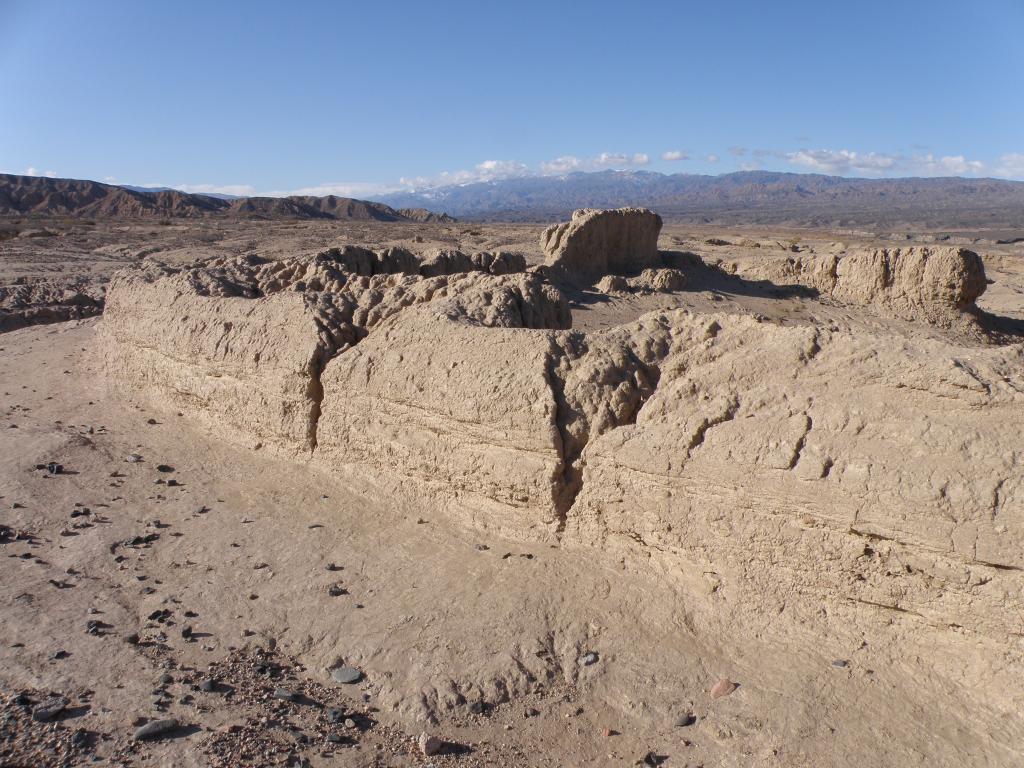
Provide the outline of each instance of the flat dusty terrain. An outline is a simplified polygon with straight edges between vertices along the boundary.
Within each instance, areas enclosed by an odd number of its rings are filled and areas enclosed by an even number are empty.
[[[0,765],[72,765],[553,766],[612,765],[721,766],[1011,766],[1023,760],[1024,721],[987,702],[983,685],[951,683],[970,670],[949,672],[905,638],[923,636],[910,613],[881,609],[873,633],[856,642],[819,636],[815,625],[763,616],[734,626],[709,624],[695,608],[692,582],[682,583],[648,551],[623,548],[603,553],[574,542],[534,543],[460,525],[445,508],[408,493],[381,494],[376,487],[230,442],[180,413],[125,396],[108,382],[95,343],[99,317],[26,326],[0,335]],[[103,286],[115,270],[150,258],[178,265],[202,258],[256,253],[273,259],[342,244],[519,251],[540,264],[539,226],[458,224],[227,223],[46,222],[20,222],[21,235],[0,242],[0,283]],[[709,273],[682,290],[607,297],[583,290],[571,295],[574,329],[611,329],[656,309],[677,309],[754,316],[776,325],[881,329],[923,344],[943,335],[935,329],[748,281],[745,288]],[[692,252],[742,272],[770,254],[826,253],[836,242],[859,247],[935,243],[936,233],[890,234],[705,229],[667,224],[660,249]],[[961,244],[981,254],[991,283],[979,303],[1012,335],[1024,319],[1024,244],[998,245],[982,232],[938,234],[943,244]],[[164,740],[132,741],[134,723],[174,716],[182,725]],[[33,723],[30,707],[52,693],[69,699],[55,723]],[[424,757],[415,743],[424,730],[448,743],[440,755]],[[358,683],[339,684],[328,671],[344,664],[362,671]],[[721,678],[740,684],[731,695],[713,699],[708,693]],[[64,466],[58,475],[36,468],[51,461]]]

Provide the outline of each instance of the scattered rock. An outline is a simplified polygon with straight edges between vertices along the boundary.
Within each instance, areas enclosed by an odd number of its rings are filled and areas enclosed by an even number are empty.
[[[135,730],[133,736],[133,740],[141,740],[159,738],[178,728],[179,726],[179,720],[172,718],[168,718],[149,722]]]
[[[418,744],[420,751],[424,756],[432,756],[438,754],[444,746],[444,742],[440,739],[425,732],[422,732],[419,737]]]
[[[607,294],[621,293],[625,293],[629,291],[630,286],[625,277],[618,275],[606,275],[598,281],[595,287],[599,292]]]
[[[363,675],[361,671],[353,667],[345,666],[334,668],[331,672],[332,677],[336,682],[344,684],[353,684],[358,682],[362,679]]]
[[[595,664],[599,659],[599,655],[595,652],[585,652],[579,659],[579,664],[582,666],[589,666]]]
[[[722,698],[731,694],[738,688],[738,684],[724,678],[717,681],[710,691],[710,696],[714,699]]]
[[[59,716],[65,709],[69,703],[68,699],[62,696],[53,696],[46,699],[34,707],[32,713],[32,718],[39,722],[48,722],[53,720]]]

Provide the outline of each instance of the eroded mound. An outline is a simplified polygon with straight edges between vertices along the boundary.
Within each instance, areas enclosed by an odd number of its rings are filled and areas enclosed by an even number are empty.
[[[46,280],[32,281],[24,280],[0,286],[0,332],[5,332],[32,325],[79,319],[101,314],[103,308],[104,286],[87,280]]]
[[[658,250],[658,239],[662,226],[662,219],[654,212],[639,208],[624,208],[615,210],[583,209],[574,212],[571,221],[551,226],[544,231],[541,237],[541,245],[546,257],[546,269],[557,279],[580,283],[593,282],[608,274],[630,274],[662,266]]]
[[[986,280],[983,262],[977,253],[964,248],[944,246],[938,247],[915,247],[869,250],[840,255],[798,256],[763,261],[743,274],[784,282],[796,282],[817,290],[823,295],[845,304],[873,306],[898,317],[948,326],[971,320],[964,313],[977,313],[975,302],[985,292]]]
[[[103,324],[108,369],[117,379],[244,439],[305,457],[326,473],[417,499],[469,526],[566,546],[658,572],[692,598],[687,622],[719,631],[777,635],[795,648],[847,650],[865,641],[940,660],[932,674],[969,692],[995,719],[1013,713],[1024,651],[1015,617],[1024,595],[1024,478],[1017,467],[1019,435],[1024,428],[1024,347],[974,344],[874,321],[837,326],[786,325],[739,313],[660,310],[611,329],[588,333],[571,330],[567,301],[539,272],[504,274],[509,261],[440,251],[425,260],[404,251],[375,252],[351,247],[300,259],[224,261],[124,273],[113,283]],[[785,262],[785,276],[816,288],[831,300],[942,326],[969,314],[984,287],[983,266],[969,250],[922,248],[852,254],[821,262]],[[652,270],[615,288],[673,290],[687,282],[685,271]],[[643,245],[604,270],[637,271],[650,249],[647,229]],[[628,226],[606,242],[633,241]],[[656,253],[659,265],[685,263]]]
[[[361,341],[378,325],[414,305],[431,304],[433,312],[488,327],[567,327],[571,319],[563,297],[539,276],[523,273],[495,276],[479,270],[425,277],[415,274],[420,262],[413,254],[392,248],[379,253],[352,247],[299,258],[273,261],[250,257],[211,260],[186,268],[155,266],[121,272],[112,283],[103,325],[106,366],[116,379],[138,389],[150,390],[201,419],[226,427],[238,439],[296,453],[315,448],[322,395],[321,372],[331,358]],[[436,257],[422,266],[432,270],[439,261]],[[508,263],[492,258],[490,266]]]

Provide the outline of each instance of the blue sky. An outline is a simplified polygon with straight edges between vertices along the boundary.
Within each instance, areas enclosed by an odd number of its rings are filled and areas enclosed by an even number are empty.
[[[631,3],[489,2],[160,2],[0,0],[0,170],[245,194],[302,192],[369,195],[392,189],[518,175],[616,168],[718,174],[748,168],[822,172],[853,176],[956,175],[1024,178],[1024,0],[773,0]]]

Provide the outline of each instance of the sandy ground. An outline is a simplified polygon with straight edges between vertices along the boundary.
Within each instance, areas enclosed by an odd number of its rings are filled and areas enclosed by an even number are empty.
[[[97,318],[25,328],[0,337],[0,766],[85,765],[537,766],[592,765],[740,766],[919,765],[1012,765],[1015,757],[991,751],[960,725],[965,718],[985,718],[984,707],[937,683],[926,658],[893,658],[863,644],[838,658],[805,654],[796,659],[776,635],[708,636],[692,624],[685,600],[642,561],[610,560],[585,550],[481,538],[414,499],[375,497],[310,469],[225,445],[174,413],[144,410],[106,386],[92,344]],[[537,226],[333,225],[304,222],[236,225],[67,225],[55,235],[1,242],[2,279],[86,275],[101,282],[117,266],[155,253],[169,260],[256,249],[267,256],[347,242],[524,250],[537,261]],[[795,297],[731,294],[717,285],[667,297],[656,295],[608,306],[577,295],[573,322],[583,328],[611,326],[668,302],[674,306],[755,311],[789,322],[822,322],[827,310]],[[667,226],[661,244],[725,261],[755,258],[764,250],[738,244],[744,239],[800,241],[814,248],[842,238],[888,243],[863,233],[710,232]],[[1008,317],[1024,317],[1024,249],[978,243],[993,282],[981,305]],[[135,725],[171,716],[180,723],[165,739],[134,741]],[[50,723],[33,722],[32,707],[51,694],[67,697],[67,707]],[[441,754],[425,758],[415,743],[423,730],[446,742]],[[358,683],[337,683],[329,671],[345,665],[361,671]],[[708,693],[723,678],[740,686],[720,699]],[[37,467],[51,461],[64,465],[59,475]],[[993,729],[1019,730],[1019,723],[991,723]],[[735,245],[708,245],[713,236]]]

